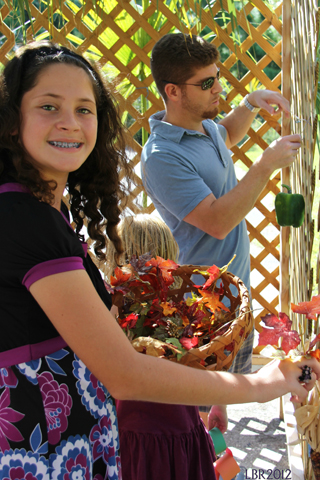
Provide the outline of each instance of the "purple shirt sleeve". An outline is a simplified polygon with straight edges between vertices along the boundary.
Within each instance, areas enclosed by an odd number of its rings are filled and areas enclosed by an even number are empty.
[[[42,278],[55,274],[76,270],[84,270],[83,262],[80,257],[67,257],[65,258],[55,259],[43,262],[36,265],[29,270],[25,275],[23,279],[22,284],[29,290],[31,285]]]

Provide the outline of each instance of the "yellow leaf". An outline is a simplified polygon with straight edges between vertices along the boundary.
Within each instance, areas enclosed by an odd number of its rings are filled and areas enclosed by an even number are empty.
[[[160,305],[163,309],[164,316],[171,316],[176,310],[177,312],[177,308],[173,306],[170,302],[162,302]]]
[[[132,345],[135,349],[137,351],[142,353],[146,353],[148,355],[158,357],[164,355],[165,351],[165,347],[167,347],[167,344],[156,339],[154,339],[150,337],[138,337],[137,339],[133,340]]]

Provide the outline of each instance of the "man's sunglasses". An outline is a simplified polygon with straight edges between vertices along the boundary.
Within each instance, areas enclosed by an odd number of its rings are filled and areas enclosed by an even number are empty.
[[[217,75],[214,77],[210,77],[206,79],[201,83],[196,84],[186,83],[177,83],[164,80],[161,80],[165,83],[171,83],[175,85],[185,85],[200,86],[202,90],[207,90],[212,88],[216,79],[219,80],[220,78],[220,71],[218,68]]]

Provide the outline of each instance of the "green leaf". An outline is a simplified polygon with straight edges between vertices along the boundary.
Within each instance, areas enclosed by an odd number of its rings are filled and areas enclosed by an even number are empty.
[[[144,337],[150,336],[150,335],[152,331],[151,327],[144,327],[143,325],[146,317],[143,314],[138,320],[134,329],[131,329],[131,330],[137,338],[141,336]]]
[[[175,338],[169,338],[171,339],[166,339],[166,343],[171,344],[178,348],[178,349],[182,352],[177,354],[177,360],[179,361],[183,355],[184,355],[188,352],[182,346],[179,340]]]

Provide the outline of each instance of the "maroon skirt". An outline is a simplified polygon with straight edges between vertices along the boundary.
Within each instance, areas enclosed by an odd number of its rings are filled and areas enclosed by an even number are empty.
[[[120,441],[120,448],[123,480],[216,480],[213,463],[216,459],[212,442],[199,416],[198,407],[175,405],[168,405],[148,402],[116,401]]]

